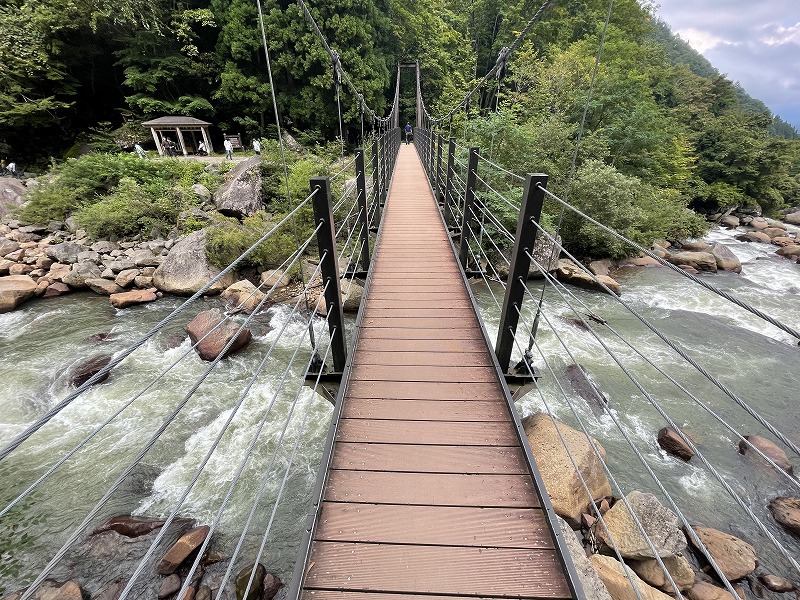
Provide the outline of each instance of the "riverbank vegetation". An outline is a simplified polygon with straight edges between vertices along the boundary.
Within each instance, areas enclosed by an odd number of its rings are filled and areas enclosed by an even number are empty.
[[[490,85],[466,110],[456,113],[443,129],[515,172],[548,172],[552,191],[642,243],[661,237],[678,238],[701,234],[704,223],[687,208],[710,214],[741,206],[771,214],[800,202],[800,142],[796,131],[718,71],[654,17],[650,4],[629,0],[616,2],[591,98],[587,98],[608,3],[601,0],[581,0],[551,7],[509,64],[507,76],[499,86]],[[23,157],[30,166],[86,147],[131,149],[133,142],[150,143],[140,121],[168,114],[182,114],[209,120],[220,130],[241,131],[246,139],[275,136],[271,97],[255,4],[247,0],[197,0],[176,3],[123,0],[118,4],[70,5],[66,12],[53,0],[14,0],[0,8],[0,26],[12,41],[0,50],[0,155]],[[450,108],[494,63],[500,48],[509,44],[530,17],[528,3],[482,0],[466,6],[451,0],[369,0],[355,4],[346,0],[314,1],[311,10],[367,104],[381,113],[389,111],[396,63],[420,61],[423,94],[434,116]],[[38,192],[25,217],[41,221],[76,212],[94,234],[143,234],[192,206],[184,184],[213,176],[187,168],[180,173],[145,166],[132,175],[120,175],[116,163],[144,162],[121,158],[93,159],[110,164],[95,170],[91,158],[72,188],[62,172],[57,194],[51,185]],[[264,22],[272,56],[278,107],[287,127],[309,146],[338,136],[337,103],[328,58],[294,3],[265,4]],[[613,241],[588,226],[567,223],[563,233],[566,245],[582,256],[619,255]],[[358,102],[343,88],[342,105],[347,143],[360,143],[361,117]],[[414,80],[404,75],[401,81],[401,119],[414,119]],[[302,165],[291,167],[299,189],[307,185]],[[155,207],[155,216],[143,214],[135,199]],[[280,186],[274,185],[266,204],[280,201]],[[132,214],[128,225],[107,216]],[[558,220],[558,209],[548,207],[550,221]],[[572,156],[578,136],[581,150]]]

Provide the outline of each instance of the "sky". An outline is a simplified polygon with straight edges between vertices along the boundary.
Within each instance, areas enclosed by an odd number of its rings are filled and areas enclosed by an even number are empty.
[[[733,81],[738,81],[750,95],[762,101],[776,114],[800,130],[800,0],[657,0],[657,15],[669,24],[672,30],[708,59],[714,67]]]

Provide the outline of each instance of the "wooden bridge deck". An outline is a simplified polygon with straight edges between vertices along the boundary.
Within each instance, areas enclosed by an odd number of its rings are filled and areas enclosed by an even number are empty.
[[[413,146],[401,147],[380,238],[335,442],[330,470],[306,568],[301,597],[307,600],[394,600],[465,596],[484,598],[572,598],[571,593],[531,477],[504,394],[444,228]]]

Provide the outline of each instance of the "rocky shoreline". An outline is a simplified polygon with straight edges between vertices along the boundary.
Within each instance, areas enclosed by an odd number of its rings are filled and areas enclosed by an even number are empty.
[[[745,583],[753,595],[762,599],[766,593],[781,594],[798,590],[796,583],[760,567],[755,549],[748,543],[728,533],[693,523],[690,529],[683,526],[676,515],[652,494],[632,490],[624,499],[613,497],[611,486],[604,470],[605,451],[599,442],[543,413],[536,413],[524,420],[524,428],[554,510],[561,520],[561,526],[577,573],[589,600],[633,600],[637,598],[630,580],[635,582],[642,600],[669,600],[677,595],[672,583],[690,600],[737,600],[726,589],[697,542],[702,544],[739,596],[745,598]],[[778,498],[770,500],[769,508],[776,521],[795,535],[800,535],[800,498]],[[757,436],[746,436],[748,440],[771,457],[783,460],[792,471],[785,454],[774,444]],[[663,431],[657,436],[662,448],[682,460],[691,459],[673,446],[662,443]],[[670,574],[672,582],[666,577],[658,558]],[[636,519],[650,539],[650,544],[642,534]],[[587,503],[587,489],[593,500]]]

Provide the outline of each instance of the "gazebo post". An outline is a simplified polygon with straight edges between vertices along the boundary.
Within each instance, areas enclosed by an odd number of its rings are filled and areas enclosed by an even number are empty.
[[[206,146],[208,154],[211,155],[213,152],[213,148],[211,144],[210,138],[208,134],[207,126],[202,126],[201,129],[202,136]]]
[[[176,130],[179,141],[183,155],[187,157],[188,154],[182,132],[180,128],[176,126]]]
[[[154,140],[156,145],[156,147],[160,157],[163,157],[163,151],[158,136],[154,127],[151,127],[150,129]]]

